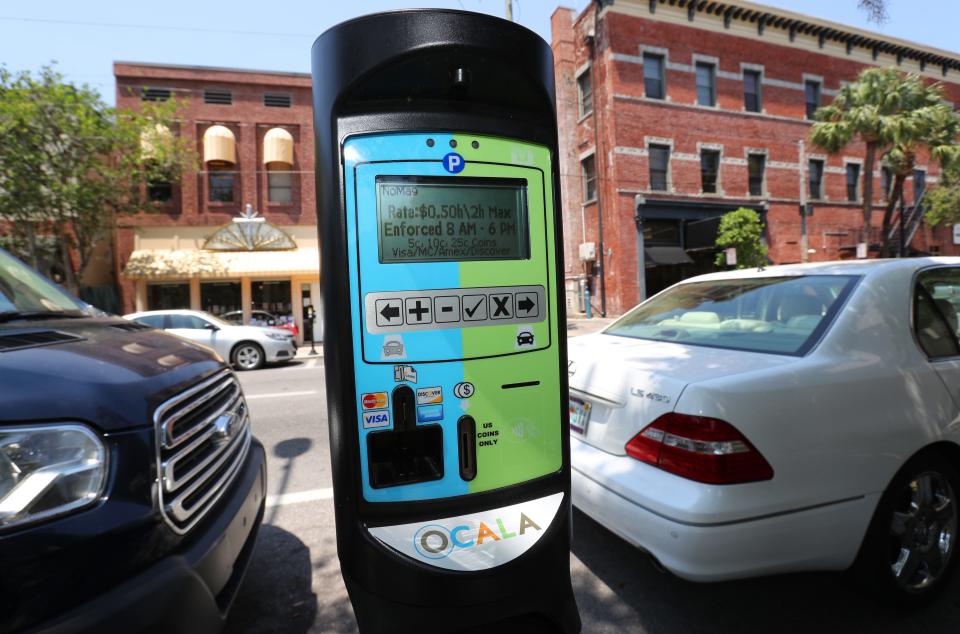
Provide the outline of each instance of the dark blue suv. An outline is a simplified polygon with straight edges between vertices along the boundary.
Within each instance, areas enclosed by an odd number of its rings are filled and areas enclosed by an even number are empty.
[[[248,565],[264,510],[266,483],[264,450],[253,436],[243,392],[231,371],[212,350],[145,326],[103,314],[66,293],[0,249],[0,632],[18,631],[175,632],[215,632],[221,628]]]

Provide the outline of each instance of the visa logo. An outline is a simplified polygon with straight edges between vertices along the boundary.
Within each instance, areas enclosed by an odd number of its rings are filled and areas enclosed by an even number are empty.
[[[366,429],[386,427],[390,425],[390,418],[388,410],[378,410],[376,411],[362,412],[363,428]]]

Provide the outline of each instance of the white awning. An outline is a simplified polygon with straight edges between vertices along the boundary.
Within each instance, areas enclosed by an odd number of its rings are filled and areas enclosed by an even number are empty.
[[[319,276],[320,262],[319,250],[315,248],[302,248],[288,251],[241,251],[221,252],[198,250],[137,250],[132,253],[123,271],[124,276],[131,279],[186,278],[219,278],[263,276],[275,277],[304,275]]]
[[[283,167],[292,168],[294,163],[294,141],[292,135],[286,130],[282,128],[272,128],[265,134],[263,144],[263,165],[273,165],[277,167]]]
[[[232,131],[225,127],[220,125],[213,125],[204,132],[203,139],[203,160],[205,163],[214,162],[222,162],[232,164],[236,164],[236,142],[235,137]]]

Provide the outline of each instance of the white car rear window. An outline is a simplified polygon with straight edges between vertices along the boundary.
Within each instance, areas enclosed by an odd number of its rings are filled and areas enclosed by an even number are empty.
[[[777,354],[803,355],[817,342],[829,326],[835,314],[859,278],[855,276],[821,275],[716,280],[681,284],[665,291],[635,308],[605,330],[606,334],[653,340]]]

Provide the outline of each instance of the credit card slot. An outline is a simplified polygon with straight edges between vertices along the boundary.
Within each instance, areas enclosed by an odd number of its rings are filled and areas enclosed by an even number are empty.
[[[443,479],[443,436],[440,424],[416,425],[416,395],[409,386],[400,386],[394,390],[392,397],[393,429],[367,434],[367,445],[370,485],[374,488],[380,488]]]
[[[464,415],[458,421],[457,431],[458,437],[459,459],[459,465],[461,478],[466,481],[471,481],[477,476],[476,445],[476,426],[475,421],[470,415]]]

